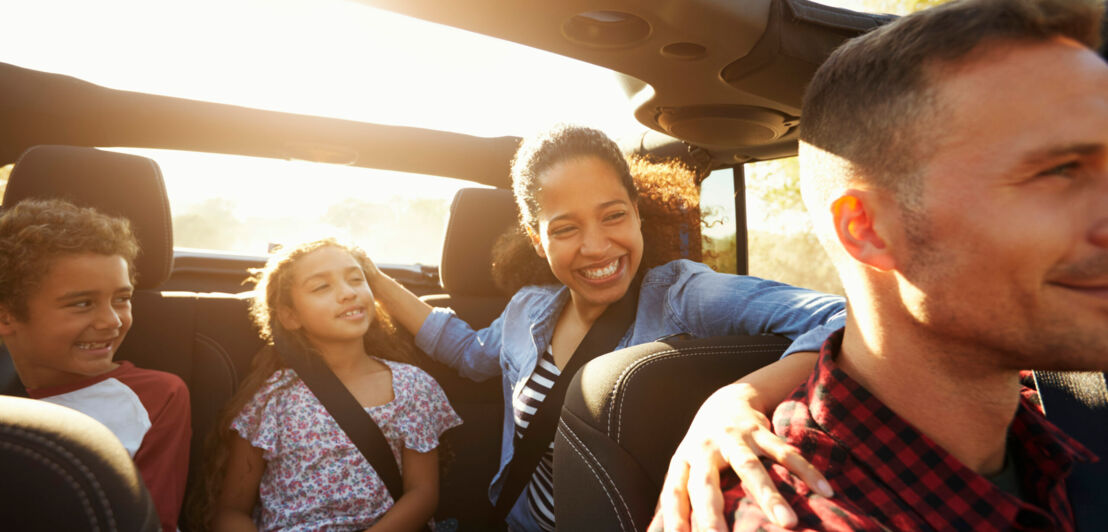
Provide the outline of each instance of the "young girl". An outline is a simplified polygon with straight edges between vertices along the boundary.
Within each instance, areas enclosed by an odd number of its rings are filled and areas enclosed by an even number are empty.
[[[436,382],[422,370],[406,363],[414,348],[410,337],[403,338],[374,299],[364,274],[367,260],[363,252],[328,239],[300,245],[271,258],[256,275],[257,287],[250,315],[270,345],[275,334],[287,338],[328,366],[372,417],[388,441],[403,475],[404,494],[395,502],[376,472],[293,370],[284,366],[272,346],[262,350],[255,358],[253,370],[231,402],[224,427],[222,451],[226,454],[215,473],[223,477],[214,494],[214,530],[415,530],[429,523],[438,501],[438,463],[436,447],[443,432],[462,423]]]

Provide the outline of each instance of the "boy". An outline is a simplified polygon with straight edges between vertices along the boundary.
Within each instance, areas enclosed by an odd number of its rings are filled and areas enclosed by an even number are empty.
[[[131,325],[131,297],[135,275],[133,261],[140,249],[126,219],[108,217],[90,208],[80,208],[61,200],[24,200],[0,216],[0,336],[10,352],[13,363],[30,397],[77,409],[107,426],[120,440],[133,459],[155,503],[164,531],[175,531],[186,482],[191,425],[188,389],[180,378],[169,373],[136,368],[129,361],[113,362],[113,358]]]

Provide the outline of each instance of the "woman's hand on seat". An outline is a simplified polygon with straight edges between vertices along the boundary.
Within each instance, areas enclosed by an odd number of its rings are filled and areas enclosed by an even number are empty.
[[[794,526],[797,520],[795,513],[780,494],[758,457],[767,457],[784,466],[820,494],[832,497],[831,487],[822,474],[807,462],[798,451],[772,432],[764,404],[755,386],[763,380],[756,373],[746,379],[719,389],[703,403],[669,465],[656,514],[650,526],[650,531],[693,530],[727,530],[722,508],[724,501],[720,486],[720,470],[729,465],[735,470],[746,493],[753,498],[772,521],[784,527]],[[791,376],[798,371],[785,366],[810,369],[815,356],[797,354],[787,358],[800,357],[786,363],[780,362],[763,370]],[[771,386],[768,395],[776,399],[780,391]]]

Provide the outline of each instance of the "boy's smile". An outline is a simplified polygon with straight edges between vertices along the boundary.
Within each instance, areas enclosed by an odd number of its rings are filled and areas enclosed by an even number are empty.
[[[19,319],[6,310],[0,312],[0,333],[12,354],[13,361],[26,388],[42,388],[68,385],[109,371],[118,366],[111,360],[132,324],[131,305],[132,286],[126,261],[122,256],[82,253],[60,256],[53,261],[37,288],[28,299],[26,319]]]

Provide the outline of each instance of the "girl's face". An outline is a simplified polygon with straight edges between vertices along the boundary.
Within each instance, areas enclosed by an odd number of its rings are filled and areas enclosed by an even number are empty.
[[[537,253],[547,260],[555,276],[569,288],[576,304],[595,307],[605,307],[618,300],[626,293],[642,259],[643,242],[638,211],[613,168],[599,158],[588,156],[561,162],[539,175],[540,191],[537,196],[540,208],[538,215],[538,235],[531,234]]]
[[[279,319],[285,328],[291,330],[301,330],[312,344],[316,346],[354,342],[361,342],[375,316],[374,298],[359,264],[350,253],[340,248],[328,246],[313,251],[299,258],[291,268],[292,281],[290,291],[292,307],[279,309]]]

